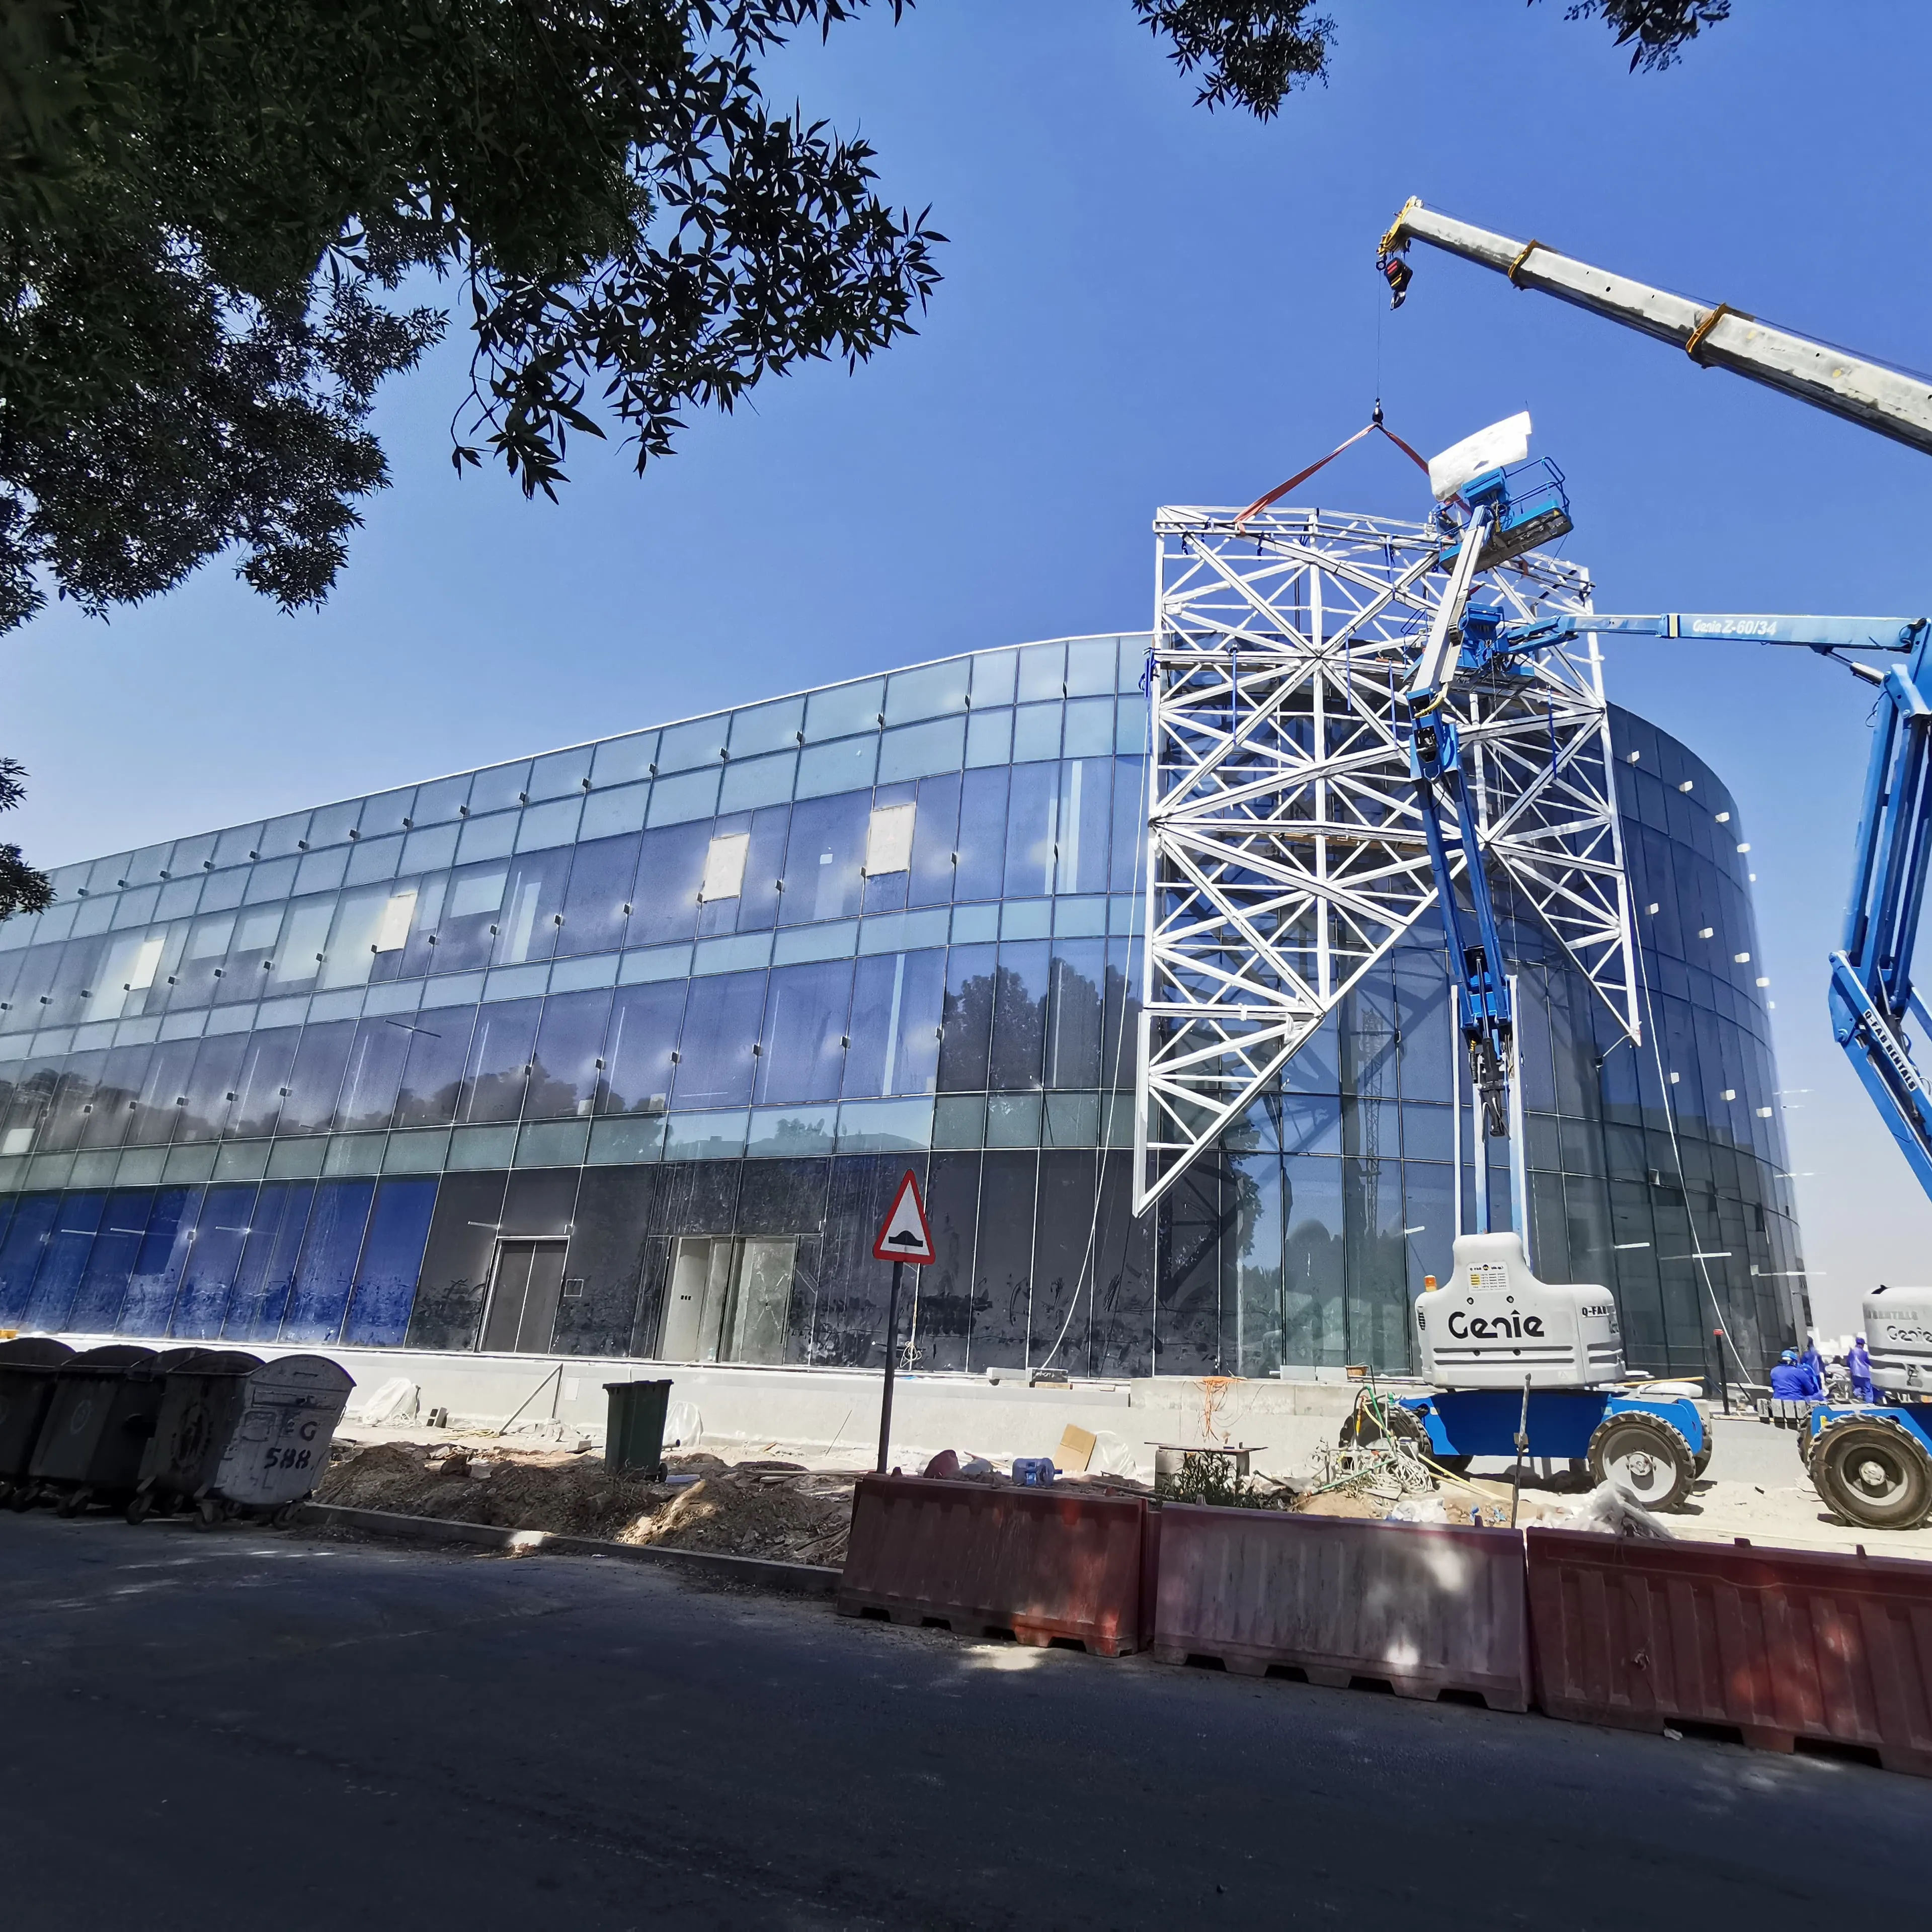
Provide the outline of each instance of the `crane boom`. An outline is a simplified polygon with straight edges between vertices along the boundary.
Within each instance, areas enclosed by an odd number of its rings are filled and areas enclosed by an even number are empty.
[[[1703,302],[1651,286],[1562,254],[1536,240],[1522,243],[1442,214],[1411,199],[1382,239],[1382,259],[1388,265],[1416,239],[1504,274],[1518,289],[1534,289],[1682,348],[1700,364],[1730,370],[1928,454],[1932,454],[1932,381],[1766,323],[1724,303]],[[1406,268],[1395,284],[1398,303],[1408,277]]]

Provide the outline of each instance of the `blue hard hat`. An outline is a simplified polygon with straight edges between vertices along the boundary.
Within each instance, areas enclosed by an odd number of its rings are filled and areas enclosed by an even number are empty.
[[[1786,1348],[1781,1354],[1780,1360],[1785,1362],[1795,1362],[1798,1359],[1796,1352],[1793,1348]]]

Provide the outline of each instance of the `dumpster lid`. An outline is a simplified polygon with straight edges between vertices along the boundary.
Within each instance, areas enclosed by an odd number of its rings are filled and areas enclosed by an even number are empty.
[[[262,1366],[262,1358],[245,1352],[199,1348],[190,1351],[171,1351],[160,1358],[156,1365],[165,1372],[247,1375]]]
[[[66,1361],[75,1353],[69,1346],[50,1336],[30,1336],[0,1342],[0,1367],[52,1367]]]
[[[74,1369],[104,1369],[131,1366],[155,1362],[157,1358],[154,1351],[133,1344],[105,1345],[74,1354],[62,1366]]]
[[[304,1353],[279,1356],[262,1364],[249,1372],[264,1384],[303,1387],[334,1392],[346,1392],[356,1388],[355,1378],[337,1362],[323,1355]]]

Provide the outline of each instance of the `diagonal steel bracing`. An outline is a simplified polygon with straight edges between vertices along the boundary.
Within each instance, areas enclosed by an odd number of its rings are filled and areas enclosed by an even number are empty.
[[[1429,527],[1286,508],[1252,516],[1238,534],[1232,510],[1167,508],[1159,512],[1146,950],[1136,1088],[1136,1210],[1150,1206],[1268,1085],[1340,999],[1435,902],[1436,890],[1399,697],[1447,579]],[[1633,1039],[1638,1031],[1630,918],[1595,640],[1459,681],[1448,706],[1460,729],[1481,851],[1542,919]],[[1579,566],[1534,554],[1512,560],[1478,581],[1514,620],[1588,608],[1590,581]],[[1443,824],[1460,876],[1455,825]]]

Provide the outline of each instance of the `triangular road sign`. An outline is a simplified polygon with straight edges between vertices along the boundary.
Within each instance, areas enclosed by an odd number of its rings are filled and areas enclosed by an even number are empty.
[[[904,1262],[918,1265],[931,1264],[935,1258],[931,1234],[914,1173],[908,1170],[872,1249],[874,1257],[881,1260]]]

